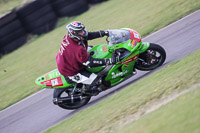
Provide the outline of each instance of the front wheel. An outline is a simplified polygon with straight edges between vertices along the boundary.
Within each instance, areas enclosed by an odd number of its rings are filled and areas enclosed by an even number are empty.
[[[73,109],[77,109],[87,104],[89,101],[91,97],[89,96],[85,96],[82,100],[74,102],[73,103],[70,101],[67,103],[61,103],[57,104],[58,106],[64,109],[73,110]],[[69,97],[71,96],[71,92],[73,91],[70,91],[74,88],[58,88],[60,89],[55,89],[53,95],[54,100],[56,97],[56,99],[61,98]],[[74,95],[76,96],[80,96],[81,94],[80,92],[76,92]]]
[[[162,65],[164,62],[166,58],[166,53],[164,49],[159,45],[152,43],[150,43],[150,45],[148,49],[144,52],[140,54],[136,62],[135,67],[135,68],[139,70],[146,71],[152,70]]]

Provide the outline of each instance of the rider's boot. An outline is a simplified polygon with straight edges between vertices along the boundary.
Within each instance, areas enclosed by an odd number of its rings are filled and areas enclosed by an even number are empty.
[[[94,96],[98,95],[99,93],[105,90],[111,86],[111,85],[110,81],[102,80],[102,78],[101,77],[97,77],[94,82],[90,85],[86,85],[85,87],[86,89],[85,90],[87,91],[85,91],[87,95],[87,92]]]
[[[136,69],[134,67],[133,71],[133,75],[136,75],[137,73]]]
[[[99,95],[98,94],[106,89],[106,87],[102,84],[98,86],[94,85],[96,86],[90,86],[86,85],[85,89],[86,87],[85,92],[87,94],[89,94],[93,96]]]
[[[97,86],[93,86],[93,88],[92,88],[94,93],[92,94],[95,96],[99,94],[99,93],[108,89],[111,85],[110,81],[105,81],[105,79],[102,83],[101,81],[101,84]]]

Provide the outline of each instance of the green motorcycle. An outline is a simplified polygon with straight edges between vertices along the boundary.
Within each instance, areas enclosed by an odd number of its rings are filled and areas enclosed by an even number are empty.
[[[123,28],[124,29],[109,30],[109,37],[106,38],[107,44],[100,44],[93,47],[88,51],[90,55],[94,58],[111,58],[113,54],[120,54],[121,61],[114,65],[103,66],[91,68],[86,68],[87,70],[100,76],[102,80],[101,84],[107,87],[107,89],[121,82],[129,76],[136,74],[136,69],[144,71],[149,71],[161,66],[164,62],[166,58],[166,53],[164,49],[159,45],[152,43],[146,42],[142,42],[141,37],[139,33],[131,29]],[[71,84],[66,81],[64,76],[60,74],[58,70],[56,69],[36,79],[35,83],[45,88],[50,88],[54,89],[53,98],[53,103],[64,109],[76,109],[81,107],[87,104],[93,95],[85,93],[85,85],[83,84],[73,83]]]

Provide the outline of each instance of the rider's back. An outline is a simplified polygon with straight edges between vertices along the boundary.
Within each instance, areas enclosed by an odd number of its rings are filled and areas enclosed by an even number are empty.
[[[84,41],[86,48],[80,45],[68,36],[66,34],[63,38],[60,49],[56,57],[57,66],[60,73],[65,76],[71,76],[75,75],[85,68],[86,67],[82,64],[85,62],[86,62],[89,56],[88,52],[87,54],[87,49],[88,45],[86,40],[85,43]]]

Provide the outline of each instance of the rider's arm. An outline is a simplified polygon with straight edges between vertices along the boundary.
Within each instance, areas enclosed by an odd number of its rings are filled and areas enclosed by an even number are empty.
[[[88,60],[82,64],[90,68],[94,67],[103,66],[116,64],[116,62],[120,61],[119,56],[113,56],[112,58],[106,59],[93,58],[92,56],[89,56]]]
[[[88,32],[88,35],[87,40],[90,40],[102,37],[106,36],[104,35],[108,36],[108,31],[107,31],[99,30],[101,31],[93,32]]]

